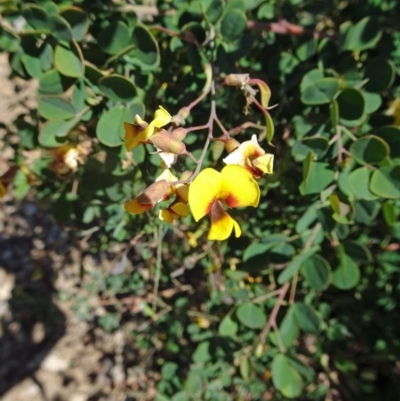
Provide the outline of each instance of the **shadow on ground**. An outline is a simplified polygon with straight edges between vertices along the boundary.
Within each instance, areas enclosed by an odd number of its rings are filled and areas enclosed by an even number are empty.
[[[66,328],[66,318],[64,314],[53,302],[55,291],[54,285],[55,275],[51,254],[59,248],[65,240],[57,227],[46,215],[41,215],[35,203],[24,203],[20,209],[3,203],[0,218],[0,265],[4,277],[12,277],[14,282],[13,288],[7,300],[0,299],[0,397],[25,378],[30,377],[41,387],[34,376],[35,371],[39,368],[42,361],[57,342],[64,335]]]

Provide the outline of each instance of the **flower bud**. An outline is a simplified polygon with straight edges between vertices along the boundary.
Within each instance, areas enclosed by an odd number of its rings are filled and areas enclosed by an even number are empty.
[[[183,128],[184,127],[179,127],[171,132],[171,135],[176,139],[180,141],[184,141],[182,140],[185,139],[185,138],[187,134],[187,129]]]
[[[232,138],[229,138],[225,143],[225,147],[228,153],[231,153],[239,147],[240,143],[236,140]]]
[[[154,205],[159,202],[165,199],[169,191],[169,187],[170,187],[169,183],[165,180],[159,180],[150,185],[145,191],[136,198],[139,204],[149,204]]]
[[[186,147],[184,143],[180,141],[175,138],[171,134],[164,130],[163,130],[154,135],[149,140],[159,149],[163,152],[177,154],[175,155],[180,155],[186,152]]]

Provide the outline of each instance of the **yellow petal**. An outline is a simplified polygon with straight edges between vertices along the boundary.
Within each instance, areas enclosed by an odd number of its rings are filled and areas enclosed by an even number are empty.
[[[137,146],[143,143],[146,143],[150,134],[152,134],[155,128],[149,126],[143,130],[143,126],[131,124],[124,122],[125,134],[125,146],[128,152]],[[151,131],[149,133],[149,127]]]
[[[179,218],[180,217],[173,212],[168,209],[163,209],[165,210],[160,210],[159,215],[159,219],[165,222],[173,224],[171,223],[173,223],[175,219]]]
[[[247,160],[249,159],[251,160],[260,156],[264,154],[265,152],[258,143],[256,135],[253,135],[251,140],[241,143],[238,148],[237,148],[225,158],[223,160],[224,163],[228,165],[239,165],[246,168]]]
[[[251,162],[252,166],[253,166],[253,170],[256,170],[260,177],[263,174],[272,174],[273,170],[273,165],[274,155],[272,154],[268,154],[268,153],[258,157]]]
[[[208,214],[213,204],[218,198],[220,194],[222,182],[222,177],[220,173],[211,168],[206,168],[198,174],[198,175],[190,185],[189,190],[188,198],[191,211],[195,220],[198,221],[207,214]]]
[[[156,110],[154,116],[152,123],[155,127],[160,128],[171,122],[171,115],[161,106],[158,107],[160,108]]]
[[[188,208],[187,204],[177,201],[179,202],[175,202],[168,208],[171,210],[179,216],[184,217],[186,217],[188,214]]]
[[[236,207],[252,206],[257,208],[260,197],[260,190],[258,185],[251,173],[241,166],[233,165],[227,165],[221,170],[222,182],[221,191],[219,199],[224,200],[227,206],[235,208]]]
[[[3,183],[0,180],[0,198],[4,197],[7,194],[7,190]]]
[[[145,212],[153,207],[153,204],[140,204],[137,198],[125,203],[124,208],[129,212],[135,214],[140,214]]]
[[[227,239],[231,234],[234,229],[235,233],[235,236],[238,237],[241,235],[241,230],[239,225],[223,208],[220,202],[218,200],[213,206],[210,212],[211,223],[211,227],[208,236],[208,240],[219,240],[221,241]]]

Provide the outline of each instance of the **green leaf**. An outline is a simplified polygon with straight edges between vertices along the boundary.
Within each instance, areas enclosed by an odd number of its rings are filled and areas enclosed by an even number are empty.
[[[333,78],[323,78],[307,86],[301,94],[301,100],[304,104],[309,105],[320,105],[328,103],[332,101],[336,95],[339,89],[339,83],[337,79]]]
[[[387,201],[382,204],[382,210],[384,218],[386,223],[389,227],[393,227],[394,225],[397,221],[398,210],[395,205],[391,201]]]
[[[72,40],[72,33],[71,28],[66,20],[62,17],[58,15],[52,15],[50,16],[51,20],[51,34],[57,39],[61,41],[65,41],[68,42]]]
[[[348,179],[349,188],[355,197],[360,199],[371,200],[377,199],[377,196],[371,192],[369,188],[370,186],[370,179],[373,171],[369,168],[363,167],[355,170],[349,174]]]
[[[56,46],[54,56],[54,62],[57,69],[60,73],[68,77],[82,77],[84,72],[83,58],[79,47],[76,42],[72,41],[71,43],[65,43],[67,42],[60,43]]]
[[[85,77],[93,84],[97,86],[99,80],[104,77],[104,73],[100,70],[93,66],[86,63],[85,64],[84,66],[85,70]]]
[[[368,164],[372,165],[381,163],[385,158],[389,155],[390,149],[387,143],[382,139],[376,136],[372,135],[368,135],[359,139],[355,142],[353,142],[350,148],[350,152],[356,161],[361,164]]]
[[[279,275],[277,280],[279,284],[283,284],[292,278],[295,273],[300,269],[303,263],[315,253],[319,250],[319,246],[315,246],[296,256],[283,271]]]
[[[236,335],[238,328],[238,324],[232,320],[231,316],[230,315],[226,315],[221,322],[219,326],[218,331],[219,335],[229,337],[233,337]]]
[[[270,114],[268,113],[270,112],[265,111],[266,125],[266,133],[267,131],[266,138],[268,143],[271,144],[271,142],[274,136],[275,130],[274,123]]]
[[[327,163],[317,162],[313,162],[311,166],[307,181],[303,180],[299,188],[302,195],[318,194],[322,192],[333,180],[334,176],[334,171],[332,171]]]
[[[364,87],[365,91],[380,93],[387,89],[393,84],[396,74],[396,67],[392,60],[382,57],[376,57],[367,63],[365,71],[365,76],[368,80]]]
[[[58,121],[66,120],[71,118],[75,116],[76,111],[73,105],[68,101],[63,98],[52,95],[47,96],[43,96],[39,98],[38,109],[39,114],[43,117],[49,120]]]
[[[136,88],[132,82],[128,79],[120,75],[115,74],[107,76],[100,79],[98,82],[99,89],[109,98],[115,101],[128,102],[132,100],[136,97]]]
[[[72,34],[73,39],[79,42],[83,39],[87,32],[89,27],[89,20],[86,13],[78,7],[73,6],[65,9],[61,12],[61,16],[67,21],[71,28]]]
[[[308,137],[303,139],[296,142],[292,149],[292,154],[295,160],[299,162],[303,161],[311,151],[314,158],[322,158],[326,152],[329,146],[329,142],[327,138],[320,136],[322,137]]]
[[[132,33],[132,43],[135,47],[129,54],[132,58],[132,62],[141,67],[145,69],[154,69],[159,65],[160,61],[160,53],[157,41],[153,35],[146,26],[141,24],[137,24]]]
[[[376,111],[378,110],[382,103],[382,96],[377,93],[362,91],[365,101],[365,113],[367,114],[371,114]]]
[[[400,130],[398,127],[394,126],[384,126],[379,128],[376,132],[376,136],[380,137],[382,139],[387,143],[390,148],[390,153],[391,157],[396,158],[400,157]]]
[[[118,106],[113,108],[112,108],[102,114],[96,128],[96,135],[100,142],[107,146],[112,147],[120,146],[123,142],[122,138],[124,138],[125,133],[124,126],[124,122],[131,122],[132,118],[130,111],[127,107]]]
[[[366,116],[365,112],[366,104],[365,99],[362,92],[360,90],[353,88],[346,88],[341,91],[336,100],[338,104],[340,121],[344,126],[352,127],[360,125],[365,120]]]
[[[23,16],[30,26],[31,26],[35,29],[40,30],[51,30],[51,23],[50,16],[45,9],[41,7],[34,4],[27,4],[23,6],[21,11]]]
[[[189,373],[187,379],[185,380],[184,387],[185,391],[189,394],[195,395],[196,394],[200,393],[202,389],[202,381],[201,377],[197,374],[193,373]]]
[[[296,322],[294,314],[293,306],[288,309],[288,310],[280,325],[279,330],[279,334],[281,338],[283,345],[287,348],[291,346],[295,340],[299,337],[300,333],[299,328]],[[277,341],[274,342],[277,343]]]
[[[341,50],[360,51],[374,47],[380,39],[382,35],[382,31],[377,20],[371,17],[365,17],[355,25],[353,25],[348,21],[341,25],[340,29],[341,39]]]
[[[336,287],[342,290],[347,290],[355,287],[358,283],[360,279],[360,271],[358,266],[351,257],[346,254],[342,251],[339,257],[339,267],[333,272],[332,279],[332,284]]]
[[[111,55],[115,55],[121,52],[131,44],[130,39],[130,33],[127,25],[120,21],[113,22],[99,33],[98,40],[98,44],[101,49],[106,53]]]
[[[331,268],[328,262],[320,255],[316,254],[311,256],[310,258],[303,262],[301,269],[306,281],[310,286],[312,288],[318,291],[320,291],[328,287],[331,280]]]
[[[226,41],[231,42],[235,40],[241,36],[246,28],[247,23],[247,19],[245,13],[237,9],[229,9],[224,15],[221,22],[221,33],[223,37]]]
[[[20,43],[20,39],[18,35],[4,27],[0,25],[0,49],[4,50],[11,53],[15,52],[19,49]]]
[[[290,398],[295,398],[300,396],[302,392],[303,386],[303,382],[302,378],[296,369],[294,369],[290,363],[290,361],[285,355],[281,354],[277,354],[274,358],[272,364],[272,380],[274,385],[285,397]]]
[[[300,84],[300,91],[303,92],[307,87],[312,86],[324,78],[324,74],[322,70],[318,69],[314,69],[309,71],[304,75]]]
[[[373,172],[370,183],[370,190],[375,194],[381,197],[385,198],[396,199],[400,198],[400,165],[395,165],[391,166],[385,166],[378,169]]]
[[[241,305],[240,305],[236,312],[236,315],[239,321],[244,325],[252,329],[255,329],[264,327],[266,323],[266,316],[262,309],[250,302],[247,302]]]
[[[293,306],[293,312],[297,323],[300,328],[304,331],[308,333],[317,334],[320,330],[320,320],[314,309],[310,307],[310,306],[300,302],[296,302]]]
[[[223,10],[224,6],[224,1],[222,0],[212,0],[212,1],[208,8],[207,9],[206,14],[208,19],[211,24],[215,24],[220,18],[222,15]]]
[[[60,94],[64,93],[67,89],[71,87],[75,81],[75,78],[66,77],[59,73],[55,68],[46,72],[40,77],[39,82],[39,91],[44,94]]]
[[[368,263],[372,261],[372,256],[370,251],[367,246],[363,245],[358,242],[349,240],[347,240],[342,242],[343,248],[346,254],[356,261],[356,262],[363,263]]]
[[[79,123],[79,119],[73,119],[68,121],[49,121],[44,124],[40,130],[38,139],[40,145],[46,147],[51,148],[55,148],[61,146],[69,132]]]

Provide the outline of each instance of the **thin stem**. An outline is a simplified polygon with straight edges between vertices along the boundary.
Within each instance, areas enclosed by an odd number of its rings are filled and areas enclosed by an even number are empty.
[[[160,224],[158,232],[157,244],[156,265],[156,269],[154,281],[153,298],[153,302],[152,309],[155,310],[156,308],[158,293],[159,283],[161,274],[162,262],[162,248],[163,238],[165,233],[163,228]]]
[[[136,45],[134,44],[132,44],[123,49],[118,53],[107,59],[104,65],[104,67],[107,67],[108,65],[116,60],[130,51],[136,47]]]
[[[276,319],[280,308],[282,304],[291,283],[287,282],[278,290],[279,292],[279,296],[275,304],[268,321],[266,326],[260,334],[259,336],[260,342],[264,342],[270,331],[273,326],[276,325]]]

